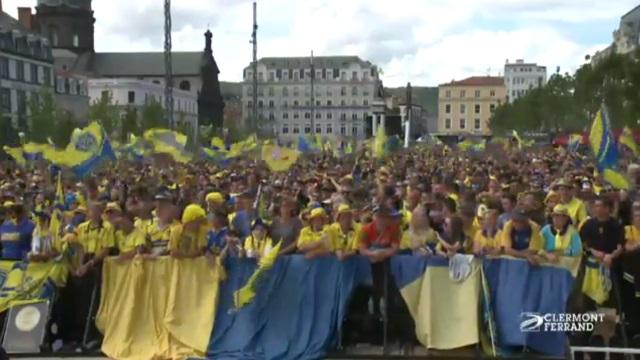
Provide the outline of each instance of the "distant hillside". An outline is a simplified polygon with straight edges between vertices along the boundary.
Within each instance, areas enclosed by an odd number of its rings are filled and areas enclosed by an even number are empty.
[[[413,86],[412,89],[412,93],[413,103],[420,105],[429,113],[436,113],[438,105],[438,87],[427,87]],[[396,96],[401,99],[402,102],[405,101],[406,93],[406,87],[399,87],[395,88],[385,88],[385,93]]]

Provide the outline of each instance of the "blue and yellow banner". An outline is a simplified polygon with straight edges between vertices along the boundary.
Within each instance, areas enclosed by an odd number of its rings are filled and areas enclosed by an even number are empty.
[[[46,300],[52,300],[56,287],[65,286],[68,273],[67,267],[64,263],[52,261],[48,262],[26,262],[0,261],[0,313],[16,305],[38,302]]]
[[[173,157],[176,162],[185,163],[191,161],[192,155],[186,150],[187,140],[187,136],[178,132],[166,129],[160,129],[156,128],[145,131],[144,135],[144,139],[150,143],[153,153],[162,154],[167,154]]]

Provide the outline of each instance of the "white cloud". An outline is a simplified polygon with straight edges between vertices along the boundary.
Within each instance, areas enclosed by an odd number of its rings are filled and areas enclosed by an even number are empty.
[[[289,0],[258,0],[259,56],[307,56],[313,48],[316,55],[358,55],[377,64],[384,69],[384,83],[393,87],[410,81],[415,85],[432,85],[474,74],[485,74],[490,67],[493,75],[502,70],[505,59],[523,58],[546,65],[551,73],[557,66],[570,71],[583,62],[584,55],[607,45],[575,40],[570,27],[597,21],[611,22],[611,29],[605,29],[608,37],[621,15],[636,5],[635,0],[456,0],[321,0],[311,1]],[[252,60],[250,39],[252,20],[252,0],[173,0],[173,48],[177,51],[199,51],[204,45],[203,34],[208,25],[213,33],[214,54],[221,70],[221,80],[240,81],[243,68]],[[98,51],[161,51],[163,47],[163,8],[160,0],[93,0],[96,19],[96,47]],[[36,0],[3,0],[4,10],[15,16],[17,6],[35,6]]]

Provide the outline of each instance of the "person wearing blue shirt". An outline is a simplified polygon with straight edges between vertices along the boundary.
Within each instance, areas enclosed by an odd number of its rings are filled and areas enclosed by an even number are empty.
[[[230,226],[233,231],[237,232],[239,236],[242,241],[251,234],[251,229],[252,215],[250,214],[251,208],[251,195],[246,192],[237,196],[236,201],[236,212],[231,215],[230,222]]]
[[[207,235],[207,248],[208,252],[215,254],[220,254],[224,248],[226,244],[225,238],[228,234],[227,220],[227,216],[222,210],[218,210],[213,213],[209,213],[209,220],[211,227]]]
[[[7,210],[7,218],[0,227],[1,259],[20,260],[24,259],[31,248],[31,242],[32,236],[35,226],[33,222],[27,217],[23,205],[8,202],[3,205]]]

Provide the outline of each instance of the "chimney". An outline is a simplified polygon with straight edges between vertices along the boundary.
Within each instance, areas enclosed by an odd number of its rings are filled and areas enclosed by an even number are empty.
[[[27,30],[31,31],[32,29],[32,22],[33,18],[32,11],[30,7],[18,7],[18,19],[19,21]]]

